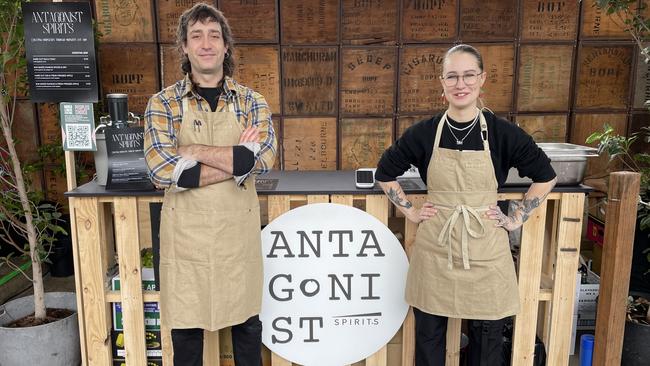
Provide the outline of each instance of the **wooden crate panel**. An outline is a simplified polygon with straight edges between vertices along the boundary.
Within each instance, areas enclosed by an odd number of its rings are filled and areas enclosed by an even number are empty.
[[[510,44],[502,45],[475,45],[481,54],[484,62],[484,71],[487,72],[487,79],[483,86],[484,93],[483,98],[485,105],[493,111],[509,111],[512,107],[514,68],[514,62],[515,54],[514,45]]]
[[[176,45],[162,45],[161,43],[160,48],[161,72],[162,88],[167,87],[184,78],[184,74],[181,68],[181,55]]]
[[[641,132],[641,127],[650,127],[650,114],[646,113],[641,114],[634,114],[631,116],[628,136],[634,133]],[[635,153],[650,153],[650,143],[646,142],[641,136],[631,145],[631,150]],[[641,135],[645,137],[645,133]]]
[[[341,96],[341,112],[350,115],[379,115],[392,114],[394,110],[395,85],[396,49],[391,47],[389,48],[371,48],[365,49],[347,48],[342,50],[342,75],[340,92]]]
[[[517,0],[461,0],[460,5],[460,35],[463,40],[472,40],[481,41],[511,39],[515,38],[517,19]]]
[[[614,47],[602,46],[583,46],[579,51],[576,100],[576,108],[627,108],[629,101],[629,88],[633,51],[632,46],[618,46]]]
[[[602,131],[605,122],[613,127],[616,134],[625,135],[627,128],[627,114],[592,114],[576,113],[571,128],[571,138],[570,142],[576,144],[596,147],[597,144],[587,144],[586,140],[588,136],[597,131]],[[607,174],[608,157],[604,155],[594,158],[589,158],[587,164],[585,176],[602,177]],[[612,164],[610,168],[617,168],[617,164]]]
[[[285,0],[280,1],[281,7],[281,13],[282,44],[330,44],[338,42],[339,5],[338,1],[319,0]]]
[[[36,117],[34,110],[34,104],[29,100],[20,100],[16,102],[12,127],[12,132],[17,153],[21,164],[36,162],[39,158],[37,150],[39,145],[38,138],[38,133]]]
[[[64,195],[67,190],[67,183],[65,173],[60,171],[60,168],[53,166],[47,166],[44,168],[45,186],[45,197],[47,200],[56,202],[66,207],[67,207],[67,200]]]
[[[280,93],[279,52],[277,46],[238,46],[236,49],[237,68],[234,76],[238,82],[253,89],[263,95],[270,107],[273,114],[280,115]]]
[[[283,120],[278,116],[273,116],[272,119],[273,126],[275,133],[277,141],[277,146],[275,160],[273,167],[274,170],[283,170],[284,143]]]
[[[582,3],[582,18],[581,37],[597,38],[619,38],[626,39],[630,37],[624,29],[624,21],[619,17],[616,14],[608,15],[606,11],[596,6],[594,1],[590,1]],[[635,8],[637,6],[632,5],[631,8]]]
[[[338,52],[336,47],[288,47],[282,49],[283,85],[283,115],[336,115],[336,102],[338,81],[337,76]]]
[[[109,93],[125,93],[129,95],[129,110],[136,114],[143,114],[149,99],[151,95],[159,91],[157,48],[155,44],[103,44],[99,46],[100,69],[102,92],[102,97]]]
[[[456,0],[442,1],[420,0],[404,0],[402,4],[402,42],[427,42],[452,39],[457,36],[457,26],[458,20]]]
[[[369,45],[367,44],[394,44],[397,39],[397,23],[398,15],[397,0],[343,0],[343,10],[341,24],[341,36],[343,44]]]
[[[444,59],[444,55],[449,47],[446,46],[406,46],[400,50],[400,71],[399,75],[400,81],[399,109],[400,113],[411,112],[428,112],[446,108],[444,101],[441,96],[443,91],[443,88],[439,78],[442,74],[442,70]]]
[[[535,142],[566,142],[567,138],[567,129],[568,115],[519,115],[515,117],[515,123],[525,131],[532,136]]]
[[[417,123],[424,120],[428,119],[432,117],[431,115],[421,115],[417,116],[401,116],[397,118],[397,126],[396,139],[399,139],[408,128]]]
[[[277,42],[277,23],[276,25],[277,13],[276,0],[220,0],[220,9],[227,18],[233,32],[233,34],[238,44],[249,42]]]
[[[521,40],[574,40],[576,37],[579,13],[579,1],[556,1],[522,0],[523,14],[521,21]]]
[[[95,18],[97,22],[98,31],[102,33],[101,42],[154,42],[155,40],[152,11],[152,0],[95,0]]]
[[[518,75],[517,104],[519,111],[545,111],[568,110],[569,106],[573,53],[573,46],[569,45],[522,45],[520,49],[520,58]]]
[[[60,120],[59,113],[58,104],[54,103],[38,103],[38,116],[40,136],[40,144],[61,144],[61,132],[59,118]]]
[[[393,120],[385,118],[381,119],[375,119],[368,118],[364,119],[342,119],[340,122],[341,138],[340,145],[340,169],[344,170],[357,169],[363,167],[375,167],[384,151],[391,145]]]
[[[337,163],[336,158],[337,149],[336,147],[337,133],[336,118],[323,118],[288,118],[284,120],[284,166],[285,170],[336,170]]]
[[[163,43],[176,43],[176,34],[180,16],[186,10],[190,8],[195,4],[199,2],[199,0],[159,0],[157,3],[157,18],[158,42]]]
[[[634,94],[633,99],[633,107],[639,109],[643,109],[648,110],[644,105],[645,101],[650,100],[650,63],[645,63],[645,58],[639,53],[637,61],[637,65],[634,78],[635,84]]]

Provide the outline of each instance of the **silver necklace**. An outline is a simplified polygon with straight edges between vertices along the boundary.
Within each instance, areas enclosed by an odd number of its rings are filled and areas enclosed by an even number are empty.
[[[448,123],[446,123],[449,128],[449,130],[456,141],[456,145],[461,146],[463,145],[464,140],[468,137],[471,132],[473,128],[477,123],[476,124],[477,119],[475,119],[475,120],[469,127],[465,127],[469,129],[469,130],[466,134],[462,139],[459,139],[454,133],[450,123],[447,119],[446,122]]]
[[[466,126],[462,128],[454,127],[456,126],[451,125],[451,123],[448,123],[449,127],[457,131],[464,131],[473,127],[474,124],[477,123],[477,122],[479,118],[479,114],[477,112],[477,114],[473,121]]]

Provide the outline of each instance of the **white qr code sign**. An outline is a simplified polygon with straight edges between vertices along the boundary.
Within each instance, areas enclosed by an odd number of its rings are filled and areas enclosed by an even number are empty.
[[[67,151],[96,151],[94,128],[95,130],[93,106],[91,103],[60,103],[60,111],[63,149]]]

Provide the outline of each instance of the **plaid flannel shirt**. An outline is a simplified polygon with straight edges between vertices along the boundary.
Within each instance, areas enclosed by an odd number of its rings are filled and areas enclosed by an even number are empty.
[[[194,91],[190,78],[187,75],[184,79],[154,95],[150,98],[145,113],[145,132],[144,143],[145,159],[148,166],[150,179],[158,188],[168,188],[176,185],[172,178],[172,174],[181,156],[177,154],[178,134],[182,120],[182,98],[188,98],[188,107],[203,110],[209,110],[209,103]],[[255,126],[259,129],[260,143],[260,151],[255,156],[255,163],[253,169],[237,181],[241,185],[250,174],[265,174],[272,168],[275,158],[277,142],[271,118],[271,112],[263,96],[249,88],[239,84],[230,77],[225,77],[223,85],[224,91],[219,98],[217,106],[217,111],[227,110],[227,103],[233,103],[238,122],[245,128]]]

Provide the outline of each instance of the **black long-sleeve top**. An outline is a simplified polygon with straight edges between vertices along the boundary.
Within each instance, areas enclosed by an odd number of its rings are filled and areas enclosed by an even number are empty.
[[[546,154],[536,145],[531,136],[514,124],[487,111],[483,111],[488,127],[488,140],[490,148],[491,157],[499,187],[502,187],[506,180],[510,167],[516,167],[521,177],[529,177],[534,182],[547,182],[557,177]],[[434,141],[438,125],[442,117],[442,112],[427,120],[423,120],[408,128],[398,140],[384,152],[379,162],[375,176],[376,180],[384,182],[392,181],[409,169],[411,164],[417,167],[422,180],[426,183],[428,165],[432,155]],[[476,124],[464,140],[461,149],[456,143],[456,139],[451,135],[449,126],[443,126],[440,147],[449,149],[462,150],[483,150],[483,145],[480,129],[480,124]],[[467,123],[458,123],[447,117],[451,124],[460,128],[467,126]],[[458,138],[463,138],[467,131],[454,132]]]

